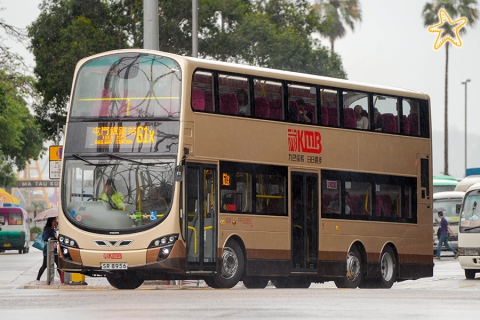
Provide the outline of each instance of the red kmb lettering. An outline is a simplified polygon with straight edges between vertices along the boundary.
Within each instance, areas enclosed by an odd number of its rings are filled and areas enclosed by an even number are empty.
[[[290,152],[303,152],[307,153],[320,154],[322,151],[321,136],[320,132],[305,130],[288,129],[287,137],[288,141],[288,147]]]
[[[104,259],[122,259],[122,253],[104,253],[103,255]]]

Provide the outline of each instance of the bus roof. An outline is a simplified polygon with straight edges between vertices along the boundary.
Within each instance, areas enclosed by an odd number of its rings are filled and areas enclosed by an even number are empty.
[[[159,55],[176,59],[182,66],[189,61],[197,64],[201,68],[210,68],[216,70],[221,69],[226,71],[248,73],[255,75],[261,72],[264,77],[270,76],[276,79],[280,74],[285,80],[302,81],[312,81],[312,83],[321,82],[324,86],[341,87],[347,89],[351,89],[371,91],[371,87],[375,87],[377,93],[402,95],[415,98],[430,100],[429,95],[423,92],[402,88],[373,84],[358,82],[349,80],[303,73],[294,72],[276,69],[220,61],[197,58],[147,49],[122,49],[120,50],[108,51],[84,58],[77,63],[76,71],[84,63],[90,59],[112,54],[129,52]]]
[[[460,199],[464,197],[465,192],[461,191],[444,191],[442,192],[437,192],[433,194],[433,199],[436,200],[445,199],[460,198]]]
[[[455,191],[462,191],[466,192],[470,187],[479,182],[480,182],[480,175],[471,175],[473,176],[468,176],[463,179],[459,182],[455,188]]]

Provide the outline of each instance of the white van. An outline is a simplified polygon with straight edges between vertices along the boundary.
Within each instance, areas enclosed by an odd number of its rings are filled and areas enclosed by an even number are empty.
[[[7,250],[18,250],[18,254],[28,253],[30,245],[30,230],[28,222],[28,213],[23,208],[15,207],[0,207],[0,252],[3,252]]]
[[[456,234],[454,237],[451,233],[448,239],[450,244],[454,249],[458,248],[458,233],[459,215],[463,198],[466,192],[460,191],[446,191],[444,192],[438,192],[433,194],[433,208],[438,210],[440,208],[444,209],[443,213],[451,228]],[[439,218],[437,212],[433,212],[433,251],[435,256],[438,245],[437,231],[439,227],[439,223],[434,220]],[[448,250],[448,249],[442,246],[442,250]]]
[[[480,272],[480,213],[476,210],[480,211],[480,183],[476,183],[468,189],[464,197],[460,214],[459,233],[458,249],[460,266],[464,269],[466,279],[474,279],[477,272]]]

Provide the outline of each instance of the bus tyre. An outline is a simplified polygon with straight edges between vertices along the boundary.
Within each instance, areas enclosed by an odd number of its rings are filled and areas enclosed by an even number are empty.
[[[465,269],[465,275],[466,279],[470,279],[468,280],[474,279],[476,274],[476,270],[472,269]]]
[[[210,287],[213,288],[219,288],[214,279],[209,277],[208,278],[204,278],[205,283]]]
[[[379,288],[391,288],[396,280],[397,267],[396,258],[394,253],[390,246],[386,246],[384,250],[381,255],[380,263],[380,267],[381,275],[379,281]]]
[[[334,281],[337,288],[349,288],[353,289],[358,287],[361,283],[363,274],[361,257],[360,253],[354,245],[350,250],[347,256],[346,267],[346,274],[344,277],[335,279]]]
[[[236,241],[230,239],[227,243],[223,250],[221,265],[221,271],[212,278],[216,284],[217,288],[231,288],[235,286],[240,280],[243,275],[244,265],[244,258],[243,253],[240,247]]]
[[[243,283],[246,288],[249,289],[264,289],[268,284],[268,278],[255,276],[248,276],[243,279]]]
[[[136,274],[132,273],[124,273],[120,275],[107,275],[107,279],[108,281],[114,288],[119,289],[135,289],[139,287],[139,286],[143,284],[144,280],[139,278]]]

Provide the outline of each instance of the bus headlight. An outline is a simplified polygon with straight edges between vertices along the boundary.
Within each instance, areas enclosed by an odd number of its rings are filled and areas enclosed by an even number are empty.
[[[171,235],[163,236],[159,238],[153,240],[148,247],[148,248],[152,248],[161,247],[170,246],[174,244],[178,238],[178,234],[175,234]]]
[[[73,247],[75,248],[79,248],[75,240],[74,240],[63,235],[59,235],[58,240],[60,245]]]
[[[463,248],[463,255],[468,256],[478,256],[480,255],[479,252],[480,251],[479,248]]]

